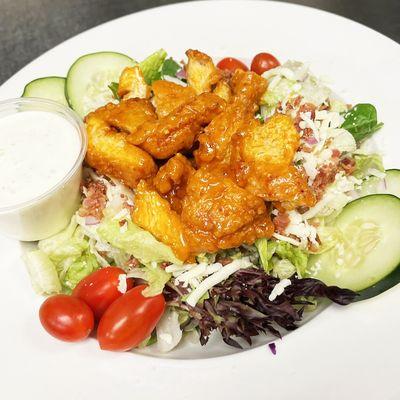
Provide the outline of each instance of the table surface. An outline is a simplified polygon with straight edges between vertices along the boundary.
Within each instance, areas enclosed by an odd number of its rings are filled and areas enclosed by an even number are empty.
[[[0,0],[0,84],[29,62],[61,42],[83,31],[109,20],[138,11],[162,5],[180,2],[181,1],[157,0],[13,0]],[[400,42],[400,0],[291,0],[290,2],[309,6],[332,12],[360,22]],[[366,54],[366,61],[370,55]]]

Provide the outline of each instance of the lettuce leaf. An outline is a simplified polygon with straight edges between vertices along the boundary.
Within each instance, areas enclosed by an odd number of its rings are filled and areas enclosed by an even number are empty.
[[[142,263],[147,264],[153,261],[158,262],[170,262],[176,264],[183,264],[174,254],[171,248],[160,242],[150,233],[144,230],[132,222],[127,220],[127,228],[123,229],[122,230],[118,220],[112,219],[106,216],[97,229],[97,233],[101,239],[111,244],[112,246],[124,251],[130,255],[132,255]]]
[[[57,267],[59,273],[66,272],[69,266],[81,256],[84,251],[88,249],[89,245],[88,240],[85,239],[83,232],[76,222],[76,217],[73,216],[69,225],[66,229],[55,235],[49,238],[39,241],[38,248],[46,254],[49,258]]]
[[[279,263],[279,260],[288,260],[294,267],[294,272],[296,271],[299,277],[303,276],[307,266],[308,256],[306,252],[301,249],[286,242],[278,240],[269,240],[264,238],[256,240],[256,246],[260,256],[260,260],[264,270],[268,273],[272,271],[273,275],[281,277],[280,275],[286,275],[286,271],[290,269],[288,263]]]
[[[99,267],[96,257],[92,254],[86,251],[82,256],[78,258],[75,262],[70,265],[62,281],[64,287],[68,290],[72,291],[79,282],[84,278],[94,271]]]
[[[142,267],[135,268],[128,272],[128,277],[143,279],[147,282],[148,286],[142,293],[145,297],[151,297],[162,293],[165,285],[171,278],[171,274],[168,273],[157,264],[157,262],[152,262],[147,265],[143,265]]]
[[[89,242],[82,229],[76,222],[75,215],[66,229],[55,235],[39,242],[38,246],[41,253],[47,257],[50,262],[54,265],[64,291],[70,292],[79,281],[100,267],[96,258],[90,251]],[[42,258],[42,272],[49,268],[48,263],[43,255]]]
[[[54,264],[44,252],[40,250],[36,250],[25,254],[23,258],[27,267],[31,279],[31,283],[35,291],[39,294],[43,294],[47,295],[60,293],[62,289],[60,280],[58,276],[56,267]]]
[[[139,67],[141,68],[142,72],[147,84],[151,84],[152,82],[161,78],[161,69],[165,59],[167,55],[166,50],[160,49],[146,58],[146,59],[139,63]]]
[[[341,127],[345,129],[351,133],[354,137],[357,142],[361,141],[373,134],[383,126],[383,123],[378,123],[377,118],[377,111],[375,107],[371,104],[366,103],[364,104],[358,104],[356,105],[344,115],[344,121]]]
[[[353,176],[359,179],[363,179],[369,176],[375,176],[386,173],[383,165],[382,158],[379,154],[372,154],[368,155],[360,154],[355,154],[354,157],[356,165],[356,168],[353,174]]]

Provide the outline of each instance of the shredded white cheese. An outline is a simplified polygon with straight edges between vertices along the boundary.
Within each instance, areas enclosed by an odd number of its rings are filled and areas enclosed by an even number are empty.
[[[301,242],[292,238],[276,233],[273,233],[273,237],[279,240],[285,241],[295,246],[300,246],[301,244]]]
[[[273,301],[279,296],[284,293],[285,288],[291,285],[291,281],[288,279],[284,279],[275,285],[269,296],[269,301]]]
[[[120,274],[118,277],[118,284],[117,288],[119,292],[123,294],[126,293],[127,289],[127,275],[125,274]]]
[[[243,257],[245,258],[235,260],[231,263],[221,268],[202,281],[189,295],[186,300],[186,303],[193,307],[194,307],[203,295],[214,286],[227,279],[231,275],[240,269],[247,268],[253,266],[248,257]]]

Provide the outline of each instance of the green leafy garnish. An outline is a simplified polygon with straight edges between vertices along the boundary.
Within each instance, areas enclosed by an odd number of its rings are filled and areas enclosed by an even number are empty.
[[[181,67],[176,61],[171,58],[165,60],[162,67],[161,74],[162,76],[166,76],[164,75],[175,77],[177,72],[181,69]]]
[[[108,86],[112,93],[114,98],[117,100],[120,100],[118,93],[119,84],[116,82],[112,82],[112,83],[108,85]]]
[[[161,79],[161,69],[163,65],[165,59],[167,55],[166,50],[160,49],[154,53],[149,56],[139,64],[141,70],[145,79],[146,83],[150,85],[153,81]]]
[[[256,240],[256,246],[259,253],[261,264],[265,271],[268,273],[272,272],[272,274],[277,276],[282,279],[291,275],[296,272],[299,277],[303,276],[307,265],[308,257],[306,253],[301,249],[286,242],[278,240],[269,240],[264,238]],[[292,273],[286,273],[291,269],[289,264],[291,264],[293,268]]]
[[[355,106],[344,115],[345,120],[342,125],[341,128],[345,129],[352,134],[356,141],[360,141],[366,138],[371,135],[382,127],[384,123],[377,123],[377,112],[375,107],[371,104],[358,104]]]

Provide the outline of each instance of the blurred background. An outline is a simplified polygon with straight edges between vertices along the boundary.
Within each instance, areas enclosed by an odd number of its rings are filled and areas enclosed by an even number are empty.
[[[168,0],[0,0],[0,85],[21,68],[47,50],[67,39],[85,30],[112,19],[131,13],[158,6],[181,2]],[[338,14],[362,23],[400,42],[400,0],[291,0],[287,2],[310,6]],[[366,55],[373,57],[373,49],[371,49],[371,55]]]

